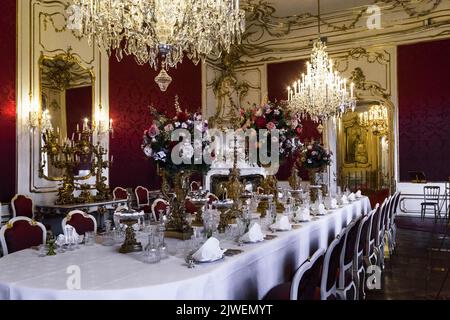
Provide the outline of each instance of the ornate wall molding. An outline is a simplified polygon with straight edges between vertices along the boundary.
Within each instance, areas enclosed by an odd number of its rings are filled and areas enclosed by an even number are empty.
[[[28,1],[18,1],[17,19],[19,36],[17,55],[19,61],[17,70],[18,84],[17,118],[18,134],[17,138],[18,152],[18,173],[17,180],[19,193],[31,193],[35,201],[42,202],[51,202],[54,198],[44,194],[56,192],[56,184],[40,178],[38,173],[39,161],[39,134],[31,135],[28,126],[28,117],[30,110],[40,110],[39,60],[42,55],[51,57],[66,53],[70,51],[81,63],[87,69],[92,69],[96,79],[94,90],[94,104],[98,109],[101,104],[105,113],[108,114],[108,82],[101,79],[108,79],[108,57],[104,55],[94,46],[89,46],[86,40],[78,37],[72,31],[66,28],[67,21],[66,10],[69,4],[69,0],[32,0]],[[107,145],[109,141],[104,141]]]
[[[442,0],[419,0],[414,2],[399,0],[367,0],[366,5],[354,8],[348,8],[322,14],[322,36],[328,37],[330,46],[351,46],[355,47],[363,43],[367,46],[412,42],[434,38],[448,37],[450,33],[450,3]],[[280,56],[287,57],[293,57],[306,54],[311,48],[311,41],[317,37],[317,13],[301,12],[288,16],[277,16],[277,5],[264,0],[248,0],[244,6],[248,12],[248,34],[243,40],[244,55],[241,60],[250,63],[270,62],[280,60]],[[366,12],[368,7],[375,4],[381,8],[382,30],[369,30],[365,24],[369,16]],[[296,6],[301,10],[301,3]]]

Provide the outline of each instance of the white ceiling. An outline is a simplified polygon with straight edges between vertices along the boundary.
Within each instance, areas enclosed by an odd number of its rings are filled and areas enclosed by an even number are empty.
[[[268,0],[267,2],[271,5],[276,8],[276,13],[274,14],[278,17],[297,15],[304,13],[312,13],[316,14],[317,10],[317,0]],[[327,13],[369,5],[373,4],[374,0],[321,0],[321,13]]]

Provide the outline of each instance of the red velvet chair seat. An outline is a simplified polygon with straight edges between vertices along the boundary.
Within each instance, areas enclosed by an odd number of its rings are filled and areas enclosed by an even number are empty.
[[[188,200],[185,201],[185,206],[186,212],[192,214],[196,214],[198,211],[197,207],[190,201]]]
[[[144,211],[144,213],[150,213],[152,212],[151,207],[150,205],[146,205],[142,207],[139,209]]]
[[[83,235],[87,232],[92,231],[97,231],[95,230],[94,230],[95,226],[93,220],[88,217],[85,217],[81,214],[73,214],[67,222],[67,224],[73,226],[79,235]]]
[[[22,195],[18,195],[12,200],[12,204],[14,211],[16,217],[20,216],[24,216],[29,218],[32,219],[33,217],[33,203],[31,199],[26,197]]]
[[[11,228],[5,231],[5,241],[7,245],[9,254],[15,252],[30,248],[34,246],[38,246],[42,244],[43,240],[43,232],[41,228],[36,225],[32,225],[27,221],[16,221]]]

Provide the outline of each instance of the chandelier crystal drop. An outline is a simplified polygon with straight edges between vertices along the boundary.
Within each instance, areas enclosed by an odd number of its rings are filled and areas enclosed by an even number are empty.
[[[133,55],[140,66],[148,62],[155,70],[159,65],[160,59],[164,61],[168,67],[174,67],[182,61],[184,54],[195,63],[209,55],[219,57],[223,51],[229,51],[232,44],[239,43],[245,28],[245,12],[239,8],[239,0],[72,0],[79,15],[79,30],[82,35],[88,38],[90,44],[95,42],[110,54],[114,51],[119,62],[126,55]]]
[[[311,62],[307,62],[307,74],[302,74],[301,79],[293,83],[292,87],[288,87],[288,98],[290,106],[297,111],[305,116],[309,115],[311,119],[317,122],[333,116],[338,116],[350,109],[354,110],[356,106],[356,100],[354,94],[354,83],[348,84],[347,79],[340,77],[337,71],[333,71],[333,62],[328,56],[326,49],[326,45],[319,39],[314,44],[311,57]]]
[[[172,81],[172,77],[168,74],[164,68],[165,67],[162,67],[160,73],[155,77],[155,81],[158,85],[161,91],[163,92],[167,91],[168,88]]]

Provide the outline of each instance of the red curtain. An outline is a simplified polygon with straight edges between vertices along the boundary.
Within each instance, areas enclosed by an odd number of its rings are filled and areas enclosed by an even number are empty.
[[[0,149],[2,153],[0,160],[0,198],[0,202],[9,202],[15,194],[16,186],[16,87],[16,0],[2,0],[2,12],[0,16],[0,29],[2,33],[0,44],[0,136]]]
[[[267,71],[268,97],[270,101],[279,101],[287,99],[287,87],[291,85],[298,80],[302,73],[306,72],[306,60],[294,60],[296,61],[291,61],[279,63],[268,64]],[[318,124],[308,120],[302,121],[303,127],[303,131],[301,137],[302,142],[313,140],[322,140],[322,135],[317,130]],[[295,160],[294,158],[289,158],[282,161],[284,162],[279,171],[277,177],[280,180],[287,180],[290,175],[292,166]],[[300,172],[302,179],[308,180],[308,174],[304,169]]]
[[[149,109],[151,105],[161,112],[174,116],[175,112],[174,103],[175,95],[179,96],[181,108],[192,112],[201,110],[201,64],[195,66],[191,61],[187,59],[175,69],[171,69],[167,72],[174,79],[166,92],[161,92],[154,80],[158,73],[148,65],[138,66],[132,57],[125,57],[123,61],[119,62],[113,56],[110,60],[110,74],[109,78],[110,84],[110,115],[114,122],[114,138],[110,140],[110,151],[114,158],[114,163],[110,173],[110,186],[135,187],[140,185],[150,188],[158,188],[160,182],[153,163],[145,157],[141,149],[142,138],[144,130],[151,126],[152,120]]]
[[[450,157],[450,46],[450,40],[431,42],[400,46],[398,48],[399,125],[399,144],[400,178],[402,182],[410,181],[409,171],[425,171],[427,180],[433,182],[446,181],[450,175],[449,161]]]

